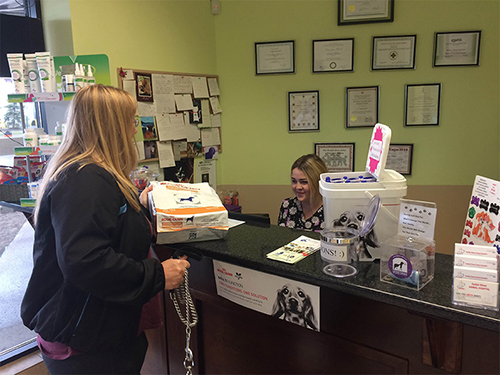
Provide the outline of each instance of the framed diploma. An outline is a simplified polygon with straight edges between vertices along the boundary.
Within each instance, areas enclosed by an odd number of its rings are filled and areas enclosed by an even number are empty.
[[[321,158],[325,163],[328,169],[328,172],[353,172],[355,166],[354,162],[355,152],[355,143],[315,143],[315,154]]]
[[[294,50],[294,41],[280,41],[278,42],[271,42],[255,43],[256,75],[273,74],[278,74],[295,73]]]
[[[350,38],[348,39],[339,39],[317,40],[313,40],[313,73],[332,72],[353,71],[354,61],[354,38]]]
[[[320,131],[319,114],[319,91],[315,91],[306,91],[288,92],[289,124],[289,132]]]
[[[394,18],[394,0],[338,0],[338,26],[363,23],[388,22],[393,22]]]
[[[372,127],[378,122],[379,106],[379,86],[372,86],[370,87],[351,87],[346,88],[346,128],[361,127]]]
[[[416,35],[407,35],[405,36],[397,36],[373,37],[372,48],[372,61],[371,70],[405,69],[415,69],[415,57]]]
[[[405,85],[405,126],[435,126],[439,125],[441,88],[441,83],[437,83],[433,84]]]
[[[412,171],[413,144],[390,144],[385,168],[395,170],[403,175],[411,175]]]
[[[434,53],[433,66],[435,67],[446,66],[479,66],[479,61],[480,45],[481,31],[469,31],[467,32],[459,32],[435,33]]]

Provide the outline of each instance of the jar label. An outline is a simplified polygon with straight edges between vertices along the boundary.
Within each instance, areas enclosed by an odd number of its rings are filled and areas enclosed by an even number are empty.
[[[348,262],[348,246],[338,245],[334,245],[321,241],[321,256],[324,260],[328,261],[343,262]]]

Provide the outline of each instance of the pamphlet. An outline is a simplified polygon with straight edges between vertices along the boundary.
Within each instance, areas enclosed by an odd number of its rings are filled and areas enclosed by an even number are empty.
[[[312,239],[306,236],[301,236],[293,241],[267,254],[267,258],[288,263],[293,264],[301,260],[319,250],[321,246],[320,240]]]

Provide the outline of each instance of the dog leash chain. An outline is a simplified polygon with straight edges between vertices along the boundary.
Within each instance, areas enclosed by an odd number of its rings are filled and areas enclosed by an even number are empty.
[[[194,362],[192,350],[190,348],[191,328],[196,325],[198,321],[198,317],[189,289],[188,271],[185,268],[184,280],[182,284],[177,288],[170,292],[170,297],[173,302],[176,311],[181,321],[186,327],[186,337],[185,358],[183,364],[186,371],[186,375],[192,375],[192,369],[194,366]],[[180,309],[180,304],[184,304],[186,308],[185,317]]]

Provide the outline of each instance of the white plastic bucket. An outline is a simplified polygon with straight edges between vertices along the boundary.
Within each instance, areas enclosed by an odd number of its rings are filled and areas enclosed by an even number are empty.
[[[366,249],[360,249],[360,261],[379,259],[381,254],[377,245],[397,234],[399,218],[400,199],[406,195],[407,190],[406,179],[396,171],[390,170],[385,170],[380,181],[361,183],[341,183],[327,182],[327,176],[330,181],[343,177],[354,178],[361,176],[369,177],[370,175],[366,172],[328,173],[321,174],[319,184],[319,191],[323,198],[325,225],[325,230],[340,226],[346,226],[355,229],[359,229],[360,219],[360,213],[364,215],[364,211],[370,200],[377,193],[381,199],[381,207],[372,232],[368,234],[362,244]]]

